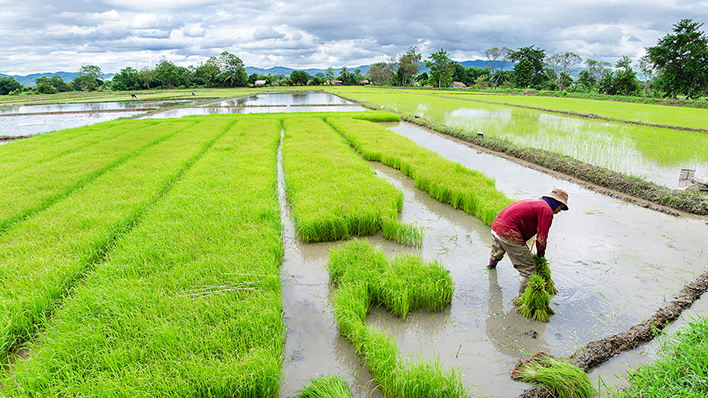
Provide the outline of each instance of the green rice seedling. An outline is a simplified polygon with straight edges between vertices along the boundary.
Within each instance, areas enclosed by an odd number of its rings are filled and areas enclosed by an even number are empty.
[[[495,182],[480,172],[468,169],[461,165],[448,160],[377,124],[345,117],[330,117],[326,120],[367,160],[378,161],[400,170],[414,179],[417,188],[427,192],[437,200],[462,210],[482,220],[485,224],[490,225],[498,213],[512,201],[495,188]]]
[[[540,275],[534,274],[528,281],[526,289],[519,299],[517,311],[521,314],[532,319],[543,322],[548,322],[551,315],[555,314],[554,310],[550,307],[550,296],[545,290],[546,283]]]
[[[34,156],[29,156],[15,163],[15,168],[0,179],[0,234],[12,224],[45,209],[113,168],[138,155],[147,148],[159,143],[193,123],[185,120],[157,124],[152,122],[127,123],[121,135],[112,130],[121,130],[112,127],[109,133],[104,135],[98,131],[94,134],[104,140],[75,149],[71,152],[64,151],[61,156],[47,155],[52,159],[47,159],[33,151]],[[48,145],[42,141],[37,141],[34,146],[41,148]],[[69,141],[81,145],[75,139]],[[48,147],[50,154],[54,152]],[[98,139],[92,135],[91,138]]]
[[[627,373],[627,386],[610,390],[607,396],[613,398],[654,397],[659,398],[682,397],[696,398],[708,396],[708,318],[702,317],[692,321],[673,336],[663,341],[656,360],[652,363],[641,365]]]
[[[403,199],[402,193],[387,182],[377,177],[368,164],[356,155],[335,131],[319,118],[300,116],[284,117],[283,162],[287,195],[293,207],[294,222],[303,241],[308,242],[334,241],[354,236],[374,235],[380,229],[384,218],[396,218],[402,207]]]
[[[351,398],[352,394],[345,381],[339,376],[331,375],[333,376],[325,376],[312,380],[308,386],[302,389],[296,397],[301,398]]]
[[[421,226],[409,223],[403,223],[393,219],[388,218],[384,218],[381,220],[382,226],[382,232],[385,239],[397,242],[404,245],[415,247],[422,247],[424,234],[423,228]]]
[[[462,397],[466,395],[461,380],[461,374],[453,368],[449,373],[444,371],[438,359],[430,362],[420,361],[415,363],[411,360],[407,360],[404,366],[405,371],[402,374],[401,380],[399,380],[400,390],[400,395],[413,398],[440,397]]]
[[[540,385],[545,387],[552,392],[553,396],[560,398],[587,398],[595,396],[596,392],[586,373],[577,367],[558,360],[548,354],[540,352],[536,354],[527,361],[519,361],[512,373],[512,379],[531,384]]]
[[[435,396],[454,397],[465,396],[459,374],[454,370],[445,373],[438,362],[432,364],[405,362],[401,360],[395,341],[382,331],[366,327],[366,317],[371,306],[383,306],[397,316],[403,318],[413,309],[422,308],[431,311],[440,311],[451,302],[454,286],[448,271],[437,261],[427,262],[418,256],[400,255],[389,259],[382,250],[376,250],[366,241],[353,241],[332,251],[327,265],[331,283],[337,288],[333,296],[335,319],[341,333],[351,341],[358,353],[364,357],[370,372],[386,396],[409,397]]]
[[[31,218],[13,225],[0,238],[0,262],[3,266],[0,276],[0,358],[4,358],[10,351],[36,331],[68,290],[100,261],[116,241],[136,225],[148,207],[162,196],[180,176],[227,127],[230,121],[226,119],[193,119],[202,121],[154,146],[147,147],[137,156],[131,158],[98,177],[57,203]]]
[[[145,397],[226,396],[251,397],[277,397],[280,391],[284,332],[282,317],[279,265],[283,254],[277,187],[276,154],[280,139],[280,120],[271,117],[217,116],[197,125],[201,134],[191,134],[178,141],[163,161],[186,151],[179,148],[203,149],[201,154],[148,210],[139,224],[115,244],[105,260],[73,290],[72,297],[53,315],[53,326],[35,347],[31,357],[18,361],[12,375],[3,380],[5,397],[18,397],[27,395],[100,397],[127,396]],[[198,145],[197,137],[213,137],[211,146]],[[124,178],[124,189],[140,182],[130,178]]]
[[[544,257],[533,254],[533,258],[536,265],[536,273],[542,277],[545,282],[545,291],[550,295],[556,295],[558,292],[553,281],[551,277],[551,272],[548,260]]]

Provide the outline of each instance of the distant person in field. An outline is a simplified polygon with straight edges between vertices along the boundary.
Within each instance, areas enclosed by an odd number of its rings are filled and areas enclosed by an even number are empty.
[[[135,94],[131,94],[131,99],[137,99],[137,96]]]
[[[529,278],[536,272],[536,266],[531,251],[526,242],[536,235],[537,256],[545,257],[548,234],[554,215],[562,211],[568,210],[568,193],[562,189],[557,188],[538,199],[527,199],[513,203],[501,211],[495,219],[492,225],[492,232],[493,242],[490,259],[487,268],[494,269],[506,252],[515,269],[520,273],[519,295],[524,292]]]

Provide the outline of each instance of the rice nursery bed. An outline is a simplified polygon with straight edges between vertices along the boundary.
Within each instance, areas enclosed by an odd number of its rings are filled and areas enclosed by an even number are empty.
[[[6,397],[35,396],[278,396],[282,394],[284,352],[283,279],[291,276],[281,274],[284,246],[277,186],[277,151],[281,144],[284,188],[300,246],[318,249],[328,263],[330,286],[319,292],[319,299],[333,308],[333,326],[351,342],[343,350],[357,353],[381,392],[394,396],[463,396],[474,391],[508,397],[524,388],[510,380],[504,365],[536,349],[564,356],[583,343],[618,331],[642,317],[700,267],[693,249],[704,236],[689,225],[570,186],[573,213],[554,221],[551,267],[559,293],[550,303],[556,312],[548,324],[523,319],[503,296],[518,283],[514,269],[500,267],[498,279],[482,267],[489,253],[489,224],[506,203],[558,184],[551,176],[510,164],[493,166],[469,151],[456,152],[422,143],[419,138],[371,122],[400,120],[388,112],[352,112],[345,115],[329,113],[192,116],[180,119],[116,121],[39,136],[0,147],[3,160],[0,187],[11,186],[25,201],[4,205],[0,233],[0,352],[6,365],[2,383]],[[437,209],[435,214],[412,218],[404,208],[413,190],[427,192],[415,200]],[[346,397],[341,381],[326,380],[321,388]],[[329,245],[312,243],[346,239],[369,235],[371,240]],[[410,177],[410,187],[389,175],[398,169]],[[646,249],[636,248],[637,236],[655,243]],[[687,262],[659,268],[678,256]],[[432,326],[420,335],[415,330],[428,321]],[[446,223],[438,232],[438,217]],[[18,357],[19,347],[30,354]],[[647,292],[654,283],[662,288]]]

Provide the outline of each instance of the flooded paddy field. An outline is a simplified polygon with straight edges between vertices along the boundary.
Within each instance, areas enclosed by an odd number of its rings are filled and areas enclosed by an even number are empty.
[[[561,357],[569,355],[587,342],[623,331],[651,315],[686,284],[705,270],[705,241],[708,237],[708,227],[704,220],[676,218],[637,207],[588,191],[577,185],[496,157],[480,153],[472,148],[405,123],[400,123],[389,128],[444,157],[496,178],[498,190],[518,199],[538,197],[555,185],[568,189],[572,209],[555,217],[549,240],[548,256],[559,294],[551,300],[556,313],[548,324],[530,321],[519,315],[511,302],[518,288],[518,275],[506,258],[494,272],[485,270],[491,244],[490,230],[477,219],[436,201],[414,187],[412,180],[399,172],[377,163],[371,163],[377,173],[403,191],[405,196],[401,221],[417,223],[425,228],[425,242],[419,251],[374,238],[375,244],[391,254],[399,252],[419,252],[426,258],[437,258],[451,270],[456,290],[449,310],[441,314],[412,313],[406,321],[399,320],[384,311],[376,310],[369,316],[369,324],[390,331],[404,357],[428,359],[438,357],[445,367],[460,367],[464,382],[472,394],[506,397],[515,397],[528,386],[511,380],[508,373],[516,360],[541,350]],[[372,386],[365,382],[366,370],[356,366],[354,351],[346,352],[346,343],[337,333],[327,300],[330,294],[325,267],[328,249],[338,244],[302,245],[286,230],[286,257],[283,265],[286,320],[289,324],[285,367],[287,386],[282,396],[297,389],[316,373],[356,374],[359,396],[376,396]],[[330,359],[322,358],[322,350],[329,351]]]
[[[440,261],[450,272],[456,288],[451,305],[439,313],[413,311],[404,322],[379,308],[372,311],[367,320],[369,327],[384,330],[395,339],[402,357],[418,361],[439,361],[444,368],[457,368],[470,396],[515,397],[529,386],[512,381],[508,373],[516,361],[541,350],[561,357],[569,355],[585,343],[623,331],[652,315],[685,285],[706,270],[708,227],[706,218],[670,216],[597,194],[561,177],[530,169],[510,160],[486,154],[464,143],[403,122],[384,124],[392,131],[443,157],[496,179],[496,188],[513,199],[538,198],[555,186],[568,190],[570,210],[556,216],[551,229],[547,254],[558,293],[550,302],[556,313],[548,323],[533,322],[519,315],[511,301],[518,289],[518,275],[506,257],[493,272],[486,269],[491,243],[490,228],[476,218],[437,201],[415,187],[413,180],[400,172],[376,162],[369,163],[374,173],[403,192],[404,200],[400,221],[421,226],[425,233],[421,248],[413,248],[384,240],[379,234],[367,239],[390,255],[412,253]],[[293,224],[280,170],[278,181],[283,241],[281,275],[283,319],[286,330],[281,397],[293,396],[312,379],[327,374],[340,374],[358,397],[382,397],[367,368],[349,341],[340,335],[332,313],[332,291],[326,266],[331,250],[347,242],[303,244]],[[320,112],[356,109],[335,96],[313,97],[307,101],[286,95],[266,93],[253,98],[253,104],[225,101],[214,109],[263,109],[270,113],[312,108]],[[624,370],[631,361],[620,355],[596,371],[605,381]],[[627,354],[652,359],[651,347]],[[700,316],[705,298],[694,306]],[[225,143],[220,150],[230,150]]]
[[[696,175],[708,177],[708,134],[701,132],[656,127],[563,115],[555,113],[505,105],[483,103],[447,97],[445,92],[387,90],[333,89],[346,97],[391,109],[404,114],[417,115],[428,120],[475,134],[482,132],[488,136],[503,138],[524,147],[543,149],[572,157],[578,160],[651,181],[672,188],[677,188],[681,169],[696,169]],[[708,117],[708,109],[690,109],[695,112],[701,112]],[[643,105],[648,111],[659,106]]]
[[[0,136],[10,137],[29,136],[70,128],[83,126],[106,121],[134,116],[161,108],[194,104],[197,100],[157,100],[153,101],[124,101],[57,104],[25,105],[12,105],[0,107]]]
[[[285,112],[289,113],[310,112],[355,112],[367,110],[365,108],[330,93],[314,92],[301,93],[277,92],[265,92],[201,105],[197,107],[189,107],[158,112],[145,116],[145,118],[175,118],[194,115],[238,114],[261,113],[278,113]]]

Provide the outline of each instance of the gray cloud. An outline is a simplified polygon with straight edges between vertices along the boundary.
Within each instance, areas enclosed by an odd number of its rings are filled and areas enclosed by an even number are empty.
[[[116,72],[125,67],[152,67],[164,57],[181,66],[195,65],[223,51],[229,51],[241,57],[247,65],[266,67],[281,65],[295,68],[356,66],[384,60],[402,54],[409,46],[416,46],[425,57],[443,47],[458,60],[483,58],[484,50],[493,46],[514,48],[535,45],[549,54],[572,51],[584,57],[613,62],[623,55],[638,58],[683,17],[705,22],[708,18],[708,2],[684,0],[619,0],[611,3],[591,0],[577,0],[571,3],[521,0],[434,1],[426,0],[393,1],[293,0],[286,2],[270,0],[68,0],[60,3],[43,0],[16,2],[0,0],[3,11],[0,15],[0,56],[0,73],[16,74],[56,71],[57,66],[72,71],[87,63],[97,64],[106,72]]]

